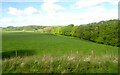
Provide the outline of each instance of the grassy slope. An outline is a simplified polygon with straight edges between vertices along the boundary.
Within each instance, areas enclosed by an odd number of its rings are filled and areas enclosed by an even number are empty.
[[[87,55],[91,53],[91,50],[94,50],[96,55],[100,55],[105,53],[107,50],[107,53],[112,54],[113,56],[113,54],[117,55],[118,49],[119,48],[107,45],[104,45],[91,42],[84,40],[82,40],[78,38],[66,36],[59,35],[47,34],[47,33],[45,34],[29,32],[23,33],[25,32],[6,32],[8,33],[3,33],[2,39],[3,37],[3,44],[2,42],[3,50],[1,51],[6,52],[6,51],[23,50],[29,50],[34,52],[39,55],[43,54],[41,53],[46,53],[54,55],[62,55],[70,53],[72,49],[72,52],[77,52],[77,51],[81,54]]]
[[[4,72],[31,72],[33,71],[27,70],[30,68],[36,70],[34,71],[33,72],[39,72],[38,69],[38,67],[32,68],[23,66],[25,67],[22,67],[27,69],[24,71],[21,71],[23,70],[19,68],[23,61],[23,63],[32,61],[34,61],[28,64],[32,66],[33,66],[33,63],[35,63],[35,59],[31,57],[42,56],[44,53],[46,56],[51,55],[51,57],[55,56],[62,57],[63,55],[67,55],[71,53],[72,50],[72,54],[76,54],[77,50],[78,52],[78,56],[84,56],[84,60],[87,56],[90,56],[91,55],[91,51],[94,50],[95,54],[95,55],[100,57],[103,56],[103,58],[99,59],[103,62],[102,64],[103,68],[99,68],[99,70],[95,70],[94,68],[89,69],[91,70],[86,70],[84,71],[84,68],[86,68],[87,64],[84,64],[85,63],[83,60],[83,65],[83,67],[79,66],[78,68],[82,67],[81,68],[81,70],[79,71],[75,68],[77,65],[78,64],[82,63],[82,62],[75,63],[73,64],[77,64],[72,66],[74,66],[75,69],[73,69],[75,73],[76,72],[80,72],[82,70],[83,70],[82,72],[87,72],[85,71],[92,72],[107,72],[108,70],[106,71],[103,70],[107,67],[105,65],[109,66],[110,70],[109,68],[109,72],[116,72],[117,68],[117,64],[110,66],[114,60],[113,56],[115,56],[115,58],[117,58],[118,52],[118,48],[112,46],[99,44],[91,42],[84,40],[78,39],[80,38],[66,36],[58,35],[49,34],[45,33],[44,34],[36,32],[3,32],[3,37],[2,35],[3,41],[3,58],[8,58],[13,56],[14,57],[15,55],[15,51],[18,50],[18,56],[30,56],[30,59],[29,57],[21,58],[19,61],[18,58],[14,58],[8,59],[3,61],[3,66],[4,64],[3,71]],[[42,65],[41,58],[36,58],[37,62],[39,62],[39,65],[36,66],[38,66]],[[63,61],[64,60],[59,60],[62,61],[61,65],[63,66],[68,65],[63,63],[68,61],[67,60]],[[68,69],[70,65],[65,68],[63,68],[57,71],[63,72],[67,67]],[[109,58],[104,59],[104,56],[102,55],[108,55]],[[42,72],[47,72],[46,69],[45,65],[43,69],[44,71]],[[47,64],[52,66],[52,68],[56,68],[51,65],[52,63]],[[51,72],[55,71],[53,70],[49,71]],[[25,61],[26,59],[24,58],[27,58],[27,61]],[[56,59],[53,63],[57,61]],[[69,64],[71,63],[72,65],[72,62],[69,62]],[[12,63],[16,63],[17,64],[12,64]],[[13,66],[13,65],[17,65],[18,66]],[[78,59],[75,61],[79,61]],[[17,59],[17,61],[15,60]],[[93,62],[92,64],[94,64]],[[17,71],[16,69],[17,67]],[[48,67],[47,69],[49,69]],[[68,70],[67,72],[69,72]]]

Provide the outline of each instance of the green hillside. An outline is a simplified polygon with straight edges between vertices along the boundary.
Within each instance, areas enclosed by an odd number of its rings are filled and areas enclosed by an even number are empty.
[[[119,48],[112,46],[100,44],[95,43],[84,40],[79,39],[79,38],[67,36],[51,34],[46,33],[32,32],[3,32],[3,37],[2,35],[3,40],[2,47],[3,45],[3,50],[1,51],[6,52],[13,51],[13,52],[17,50],[17,51],[21,50],[20,51],[24,50],[29,51],[29,50],[35,52],[35,56],[36,54],[40,56],[44,53],[46,54],[50,54],[54,56],[54,55],[57,56],[67,54],[69,54],[71,51],[76,52],[78,51],[80,55],[81,54],[86,55],[90,54],[93,49],[95,53],[95,55],[101,55],[105,54],[105,52],[112,54],[118,55],[117,54],[117,49]]]

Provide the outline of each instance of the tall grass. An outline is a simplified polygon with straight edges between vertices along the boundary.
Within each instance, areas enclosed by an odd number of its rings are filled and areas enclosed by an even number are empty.
[[[39,57],[33,56],[21,58],[22,57],[15,57],[8,59],[3,60],[2,72],[5,73],[117,73],[118,67],[117,68],[118,64],[118,58],[117,56],[109,55],[97,56],[91,57],[93,56],[81,56],[77,54],[69,54],[71,55],[58,56],[56,57],[48,55],[44,55],[43,57]]]

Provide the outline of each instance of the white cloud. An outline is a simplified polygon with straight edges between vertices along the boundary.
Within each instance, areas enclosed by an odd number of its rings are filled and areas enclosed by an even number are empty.
[[[28,15],[30,15],[35,14],[40,12],[36,9],[32,7],[25,8],[24,10],[18,10],[17,8],[9,7],[8,10],[9,8],[9,13],[12,15],[25,15],[23,14]]]
[[[73,5],[70,6],[72,10],[73,9],[77,9],[85,7],[97,6],[105,2],[112,3],[110,4],[117,5],[119,0],[81,0],[79,1]]]
[[[23,11],[19,10],[15,9],[17,8],[9,7],[8,10],[9,8],[9,13],[12,15],[19,15],[23,14]]]
[[[120,0],[110,0],[109,2],[114,5],[118,5],[118,3]]]
[[[118,15],[117,17],[118,13],[118,10],[114,8],[113,10],[113,8],[110,10],[108,10],[101,6],[98,6],[91,8],[86,11],[83,15],[84,15],[84,20],[89,23],[92,22],[97,22],[103,20],[116,19],[117,19]]]
[[[3,24],[4,21],[4,23],[9,22],[7,23],[11,22],[14,22],[14,19],[12,18],[3,18],[0,20]]]
[[[44,4],[40,7],[49,14],[55,14],[55,13],[65,9],[66,8],[64,8],[61,6],[53,3],[60,1],[58,0],[44,0]]]
[[[32,7],[27,7],[29,8],[24,9],[24,13],[27,14],[31,15],[32,14],[36,14],[40,12],[36,9]]]

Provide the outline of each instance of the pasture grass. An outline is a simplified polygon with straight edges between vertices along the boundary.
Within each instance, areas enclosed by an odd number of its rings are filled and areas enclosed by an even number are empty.
[[[69,36],[58,35],[46,33],[32,32],[4,32],[2,35],[2,52],[5,52],[9,54],[10,52],[14,54],[15,51],[20,51],[18,52],[24,51],[22,52],[27,51],[25,52],[26,54],[28,50],[28,56],[31,50],[35,55],[36,55],[40,56],[45,53],[46,54],[50,54],[54,56],[60,56],[66,54],[70,54],[71,52],[71,51],[75,53],[77,52],[82,55],[87,55],[91,54],[91,51],[94,50],[96,56],[97,55],[102,55],[106,53],[113,55],[118,55],[118,47],[117,47],[106,45],[90,42],[86,40],[82,40],[78,38]]]

